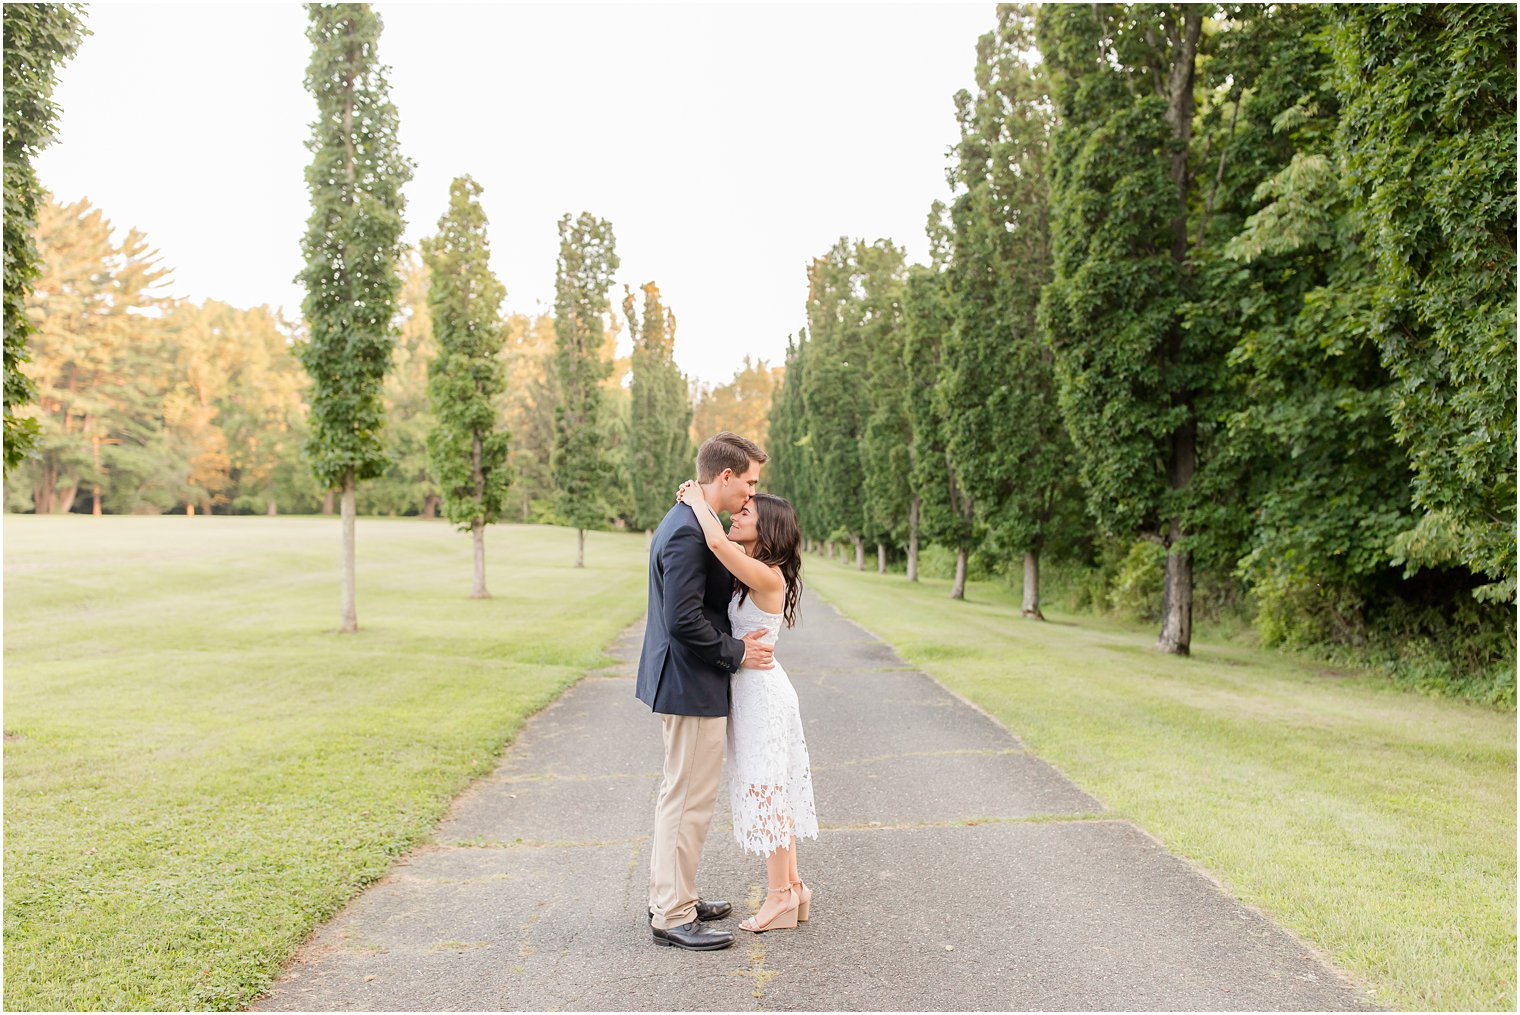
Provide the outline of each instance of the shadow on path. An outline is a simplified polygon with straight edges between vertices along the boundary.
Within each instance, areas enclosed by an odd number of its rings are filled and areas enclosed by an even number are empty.
[[[1341,1010],[1367,1007],[1354,988],[1303,945],[1128,823],[1105,818],[1103,807],[1022,746],[1005,728],[899,660],[887,647],[810,593],[799,628],[783,633],[777,650],[799,692],[812,761],[821,836],[800,846],[801,870],[815,892],[813,919],[798,930],[745,935],[727,952],[689,953],[652,945],[645,915],[649,834],[662,757],[658,725],[632,692],[641,628],[626,631],[610,650],[621,665],[589,677],[528,723],[497,769],[459,797],[434,837],[312,935],[256,1010]],[[759,902],[764,876],[762,862],[740,852],[721,801],[699,873],[706,896],[735,902],[730,928]]]

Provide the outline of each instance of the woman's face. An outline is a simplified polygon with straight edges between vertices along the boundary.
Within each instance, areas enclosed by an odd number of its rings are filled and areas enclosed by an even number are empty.
[[[750,499],[738,513],[731,515],[731,524],[728,534],[729,540],[750,548],[758,539],[757,524],[758,518],[754,500]]]

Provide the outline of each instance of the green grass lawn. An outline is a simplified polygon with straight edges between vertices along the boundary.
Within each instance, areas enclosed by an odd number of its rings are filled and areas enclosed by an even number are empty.
[[[644,610],[646,546],[641,536],[589,532],[584,570],[575,570],[573,530],[500,525],[488,532],[489,601],[470,601],[470,540],[441,522],[361,519],[358,529],[358,635],[337,635],[339,522],[333,518],[5,517],[4,1002],[5,1009],[234,1009],[259,993],[309,932],[431,830],[460,789],[489,769],[520,724],[588,670],[607,663],[603,648]]]
[[[972,583],[968,603],[948,600],[948,582],[927,580],[913,587],[900,575],[878,576],[808,556],[803,580],[910,661],[1002,721],[1039,754],[1110,808],[1207,870],[1237,897],[1266,911],[1374,990],[1377,1004],[1406,1009],[1516,1009],[1516,714],[1402,692],[1265,651],[1195,640],[1191,659],[1163,656],[1153,649],[1156,631],[1085,616],[1052,615],[1046,624],[1018,619],[1016,600],[1000,585]]]
[[[469,540],[442,523],[362,519],[359,530],[359,635],[338,636],[337,521],[329,518],[5,517],[5,989],[6,1009],[234,1008],[255,996],[311,930],[431,830],[455,794],[490,766],[524,719],[605,658],[601,649],[644,608],[643,537],[588,533],[587,569],[573,570],[574,531],[500,526],[488,534],[493,601],[469,601]],[[1374,987],[1378,1003],[1399,1008],[1515,1008],[1515,714],[1401,692],[1264,651],[1198,640],[1191,660],[1155,654],[1154,631],[1083,616],[1021,622],[1006,589],[973,583],[968,604],[948,601],[946,582],[864,574],[809,556],[804,577],[819,591],[949,687],[985,708],[1118,815],[1134,821]]]

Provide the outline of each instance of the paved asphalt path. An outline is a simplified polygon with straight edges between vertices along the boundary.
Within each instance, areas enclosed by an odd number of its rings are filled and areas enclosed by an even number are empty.
[[[886,646],[810,594],[798,629],[783,632],[777,651],[799,694],[812,761],[821,837],[800,846],[801,871],[815,892],[812,919],[799,929],[747,935],[725,952],[695,953],[653,946],[645,914],[649,840],[661,764],[659,725],[632,693],[641,629],[625,631],[611,650],[621,665],[586,678],[527,724],[496,770],[458,797],[429,846],[421,847],[314,933],[267,995],[252,1005],[257,1010],[1340,1010],[1366,1008],[1365,998],[1305,946],[1126,821],[1105,818],[1103,806],[1025,748],[1014,734],[897,658]],[[698,877],[705,896],[735,903],[727,928],[757,907],[764,885],[763,864],[739,850],[720,802]]]

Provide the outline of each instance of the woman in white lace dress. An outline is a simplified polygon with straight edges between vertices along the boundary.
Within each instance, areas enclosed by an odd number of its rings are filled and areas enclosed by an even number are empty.
[[[796,838],[818,836],[810,770],[797,696],[777,656],[771,670],[741,669],[732,676],[726,765],[735,835],[743,850],[765,856],[768,891],[760,910],[739,927],[754,932],[793,927],[808,919],[812,892],[799,877]],[[735,638],[762,627],[771,632],[764,640],[774,645],[782,624],[793,626],[800,593],[800,530],[791,503],[774,495],[758,494],[734,516],[727,534],[694,483],[682,487],[681,500],[694,510],[714,553],[734,577],[736,588],[729,612]]]

